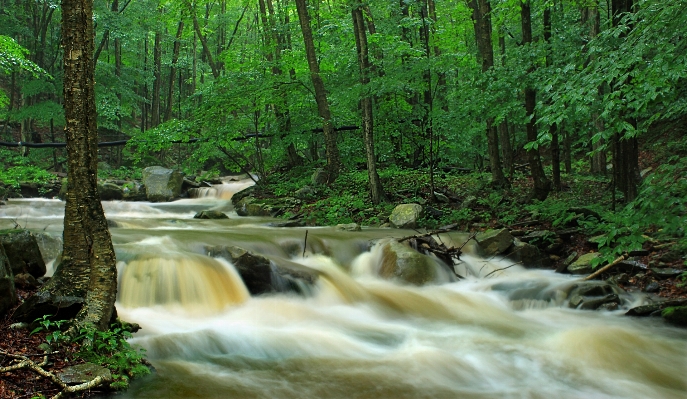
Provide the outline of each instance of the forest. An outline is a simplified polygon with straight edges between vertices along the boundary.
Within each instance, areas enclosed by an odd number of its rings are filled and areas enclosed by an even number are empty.
[[[390,226],[389,215],[398,204],[420,204],[424,209],[415,227],[417,232],[455,230],[475,233],[506,228],[515,236],[530,237],[542,252],[538,265],[564,272],[578,254],[598,253],[590,265],[593,270],[631,258],[645,267],[632,271],[624,285],[684,304],[687,281],[687,134],[687,4],[681,1],[635,0],[294,0],[111,0],[93,3],[93,57],[98,150],[97,184],[115,183],[129,190],[150,165],[178,170],[194,188],[218,182],[223,176],[242,175],[256,181],[249,195],[268,215],[284,219],[279,226]],[[0,207],[12,198],[57,197],[69,171],[65,108],[66,83],[62,4],[55,0],[0,0]],[[680,306],[683,315],[675,324],[687,326],[686,307]]]

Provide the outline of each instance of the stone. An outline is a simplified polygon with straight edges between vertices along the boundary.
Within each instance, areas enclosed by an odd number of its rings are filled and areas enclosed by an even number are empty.
[[[654,281],[646,285],[644,289],[645,292],[652,293],[658,292],[660,290],[660,286],[658,282]]]
[[[514,239],[507,229],[502,229],[498,230],[490,230],[477,234],[475,238],[483,252],[484,256],[488,257],[498,255],[504,253],[513,243]]]
[[[195,220],[196,219],[228,219],[227,215],[219,211],[215,210],[203,210],[205,211],[201,211],[194,215]]]
[[[120,200],[124,199],[124,194],[122,188],[116,184],[110,182],[98,183],[98,190],[100,197],[102,201]]]
[[[462,208],[472,208],[475,204],[477,200],[478,199],[474,196],[466,196],[461,205]]]
[[[213,257],[221,257],[233,263],[251,295],[259,295],[278,292],[294,292],[300,294],[308,294],[320,275],[315,271],[292,262],[287,262],[278,265],[263,256],[254,254],[246,249],[235,246],[209,246],[205,248],[207,255]]]
[[[609,303],[605,303],[600,306],[599,306],[597,310],[606,311],[614,311],[619,309],[619,304],[616,302],[607,302]]]
[[[4,246],[6,255],[8,259],[14,275],[24,273],[28,273],[37,279],[45,274],[47,269],[35,236],[27,230],[12,229],[10,230],[4,230],[0,231],[0,243]]]
[[[62,244],[62,235],[52,235],[48,233],[42,232],[33,232],[35,237],[41,253],[43,259],[46,264],[52,260],[58,258],[61,254],[63,245]]]
[[[523,242],[517,239],[513,239],[513,243],[508,252],[508,258],[522,263],[523,266],[528,267],[541,267],[541,254],[539,250],[536,246]]]
[[[361,227],[359,224],[355,223],[349,223],[347,224],[340,224],[336,225],[335,229],[337,230],[346,231],[350,231],[354,232],[357,231],[361,231]]]
[[[669,250],[661,255],[659,258],[659,261],[667,263],[671,263],[680,261],[682,259],[682,255],[679,251],[675,250]]]
[[[272,222],[267,224],[268,226],[273,227],[283,227],[287,228],[296,227],[303,227],[307,224],[301,219],[293,219],[295,220],[291,220],[283,222]]]
[[[379,271],[380,278],[393,279],[416,285],[422,285],[435,282],[438,276],[433,263],[428,256],[422,254],[409,247],[394,240],[391,240],[382,247],[382,259]]]
[[[581,256],[574,262],[567,267],[568,272],[572,274],[588,274],[592,273],[593,269],[591,262],[601,255],[598,253],[589,253]]]
[[[31,275],[27,273],[23,273],[14,276],[14,281],[15,287],[30,288],[35,288],[39,286],[38,280]]]
[[[445,195],[441,193],[435,191],[434,194],[434,196],[438,202],[443,203],[450,203],[450,199]]]
[[[241,199],[235,206],[236,213],[240,216],[252,216],[263,217],[272,216],[272,207],[263,203],[257,202],[257,199],[251,196],[248,196]]]
[[[684,270],[672,268],[651,268],[650,270],[652,271],[654,276],[662,279],[674,277],[678,276],[684,272]]]
[[[328,176],[327,171],[323,168],[317,168],[314,172],[311,178],[311,180],[312,184],[316,186],[319,185],[325,185],[328,181]]]
[[[417,227],[417,220],[421,217],[423,209],[421,205],[417,204],[401,204],[396,206],[390,215],[389,218],[391,225],[397,228],[413,228]]]
[[[675,325],[682,326],[687,326],[687,306],[678,306],[674,307],[669,307],[663,310],[661,314],[664,319],[668,322]]]
[[[181,193],[183,181],[183,175],[178,171],[157,166],[150,166],[142,170],[142,180],[145,187],[147,200],[153,202],[166,202],[178,197]]]
[[[550,245],[556,242],[557,236],[556,234],[550,231],[546,230],[537,230],[531,232],[524,236],[520,238],[521,241],[535,245],[542,249],[546,249]]]
[[[316,190],[311,187],[306,185],[301,188],[294,193],[294,197],[301,199],[307,199],[315,195],[316,194]]]
[[[123,199],[129,201],[142,201],[146,200],[146,196],[145,187],[140,183],[136,181],[131,181],[133,182],[128,182],[124,183],[122,187]]]
[[[3,245],[0,243],[0,317],[3,317],[17,302],[17,297],[14,282],[14,277],[6,254]]]
[[[111,381],[112,379],[111,373],[109,369],[93,363],[84,363],[78,365],[66,367],[57,372],[57,376],[68,385],[74,385],[88,382],[98,377],[102,377],[107,381]]]

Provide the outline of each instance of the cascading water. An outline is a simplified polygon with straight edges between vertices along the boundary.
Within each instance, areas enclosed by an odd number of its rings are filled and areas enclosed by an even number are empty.
[[[436,284],[416,286],[378,278],[384,250],[373,242],[413,234],[396,230],[368,229],[355,233],[310,227],[305,251],[305,229],[267,228],[268,218],[237,218],[226,198],[237,188],[227,183],[221,198],[205,197],[166,204],[105,202],[106,215],[117,227],[111,229],[120,271],[118,309],[120,317],[143,326],[133,342],[144,347],[157,372],[137,382],[118,398],[581,398],[687,398],[687,333],[652,320],[625,318],[622,311],[596,312],[568,309],[565,298],[574,283],[573,278],[546,271],[527,269],[497,260],[485,260],[467,252],[456,269],[465,279],[457,281],[441,276],[446,267],[436,263]],[[264,257],[275,291],[286,291],[296,281],[279,271],[279,267],[303,268],[318,278],[296,290],[304,294],[276,292],[251,298],[234,266],[225,259],[208,257],[208,247],[237,246]],[[63,202],[46,200],[12,200],[0,209],[0,227],[11,227],[15,223],[45,234],[60,235]],[[227,211],[229,220],[193,220],[195,211],[211,208]],[[462,244],[466,235],[443,235],[442,242]],[[627,295],[623,299],[628,304],[642,302],[642,297]]]

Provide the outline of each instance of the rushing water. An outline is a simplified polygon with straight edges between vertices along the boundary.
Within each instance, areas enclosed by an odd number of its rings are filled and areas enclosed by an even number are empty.
[[[120,272],[118,311],[122,318],[143,326],[133,342],[144,347],[157,372],[137,382],[120,398],[657,398],[687,398],[687,333],[658,321],[623,317],[622,312],[594,312],[569,309],[559,292],[572,284],[572,277],[514,266],[500,261],[485,261],[467,251],[458,270],[469,278],[420,287],[375,278],[381,255],[376,241],[412,233],[385,229],[365,229],[361,232],[342,232],[329,228],[308,228],[307,247],[303,250],[306,228],[268,228],[269,218],[241,218],[232,212],[228,200],[238,185],[227,185],[206,191],[205,197],[162,204],[113,202],[104,203],[106,216],[118,226],[111,229]],[[308,296],[280,293],[251,298],[231,262],[204,256],[206,246],[236,245],[267,257],[275,264],[296,264],[315,270],[320,277]],[[0,228],[18,225],[42,234],[42,244],[61,234],[64,203],[56,200],[12,200],[0,208]],[[191,218],[198,210],[219,209],[231,215],[226,220],[199,220]],[[445,242],[462,243],[465,235],[441,236]],[[643,298],[627,296],[627,303],[640,303]]]

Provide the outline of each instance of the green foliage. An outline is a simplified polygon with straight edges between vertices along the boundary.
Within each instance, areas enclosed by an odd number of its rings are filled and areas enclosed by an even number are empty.
[[[47,183],[55,179],[54,175],[37,166],[29,165],[23,165],[19,166],[13,166],[3,170],[0,170],[0,182],[2,182],[6,185],[11,186],[15,188],[19,188],[20,183],[24,182],[33,183]]]
[[[130,180],[141,180],[141,169],[132,167],[120,166],[119,168],[106,170],[100,169],[98,171],[98,178],[101,179]]]
[[[25,71],[30,73],[36,77],[41,74],[45,74],[45,71],[37,65],[26,58],[28,50],[21,46],[11,37],[0,35],[0,73],[7,74],[14,71]]]
[[[38,325],[31,333],[31,335],[41,332],[46,333],[46,340],[49,344],[58,346],[62,344],[73,343],[79,343],[80,347],[75,356],[90,362],[102,365],[111,370],[113,381],[109,386],[114,389],[127,389],[130,379],[150,374],[150,370],[144,363],[144,349],[131,346],[128,341],[132,336],[130,331],[121,323],[112,324],[108,331],[100,331],[91,326],[81,327],[75,337],[61,331],[72,323],[64,320],[56,321],[49,320],[50,315],[46,315],[33,321]]]

